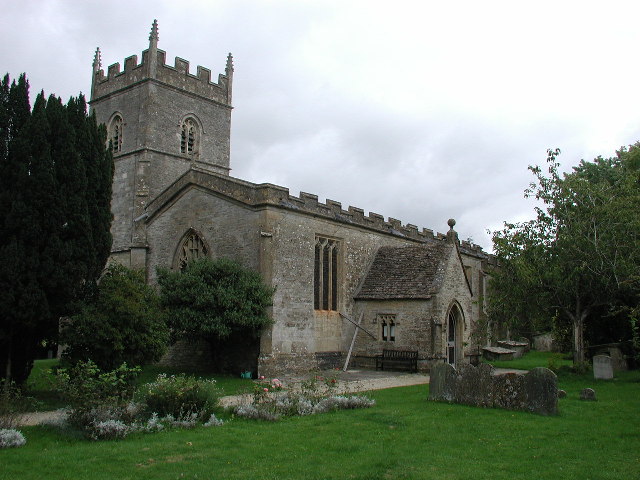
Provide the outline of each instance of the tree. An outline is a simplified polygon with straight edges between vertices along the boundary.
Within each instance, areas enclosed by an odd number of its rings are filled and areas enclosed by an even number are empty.
[[[74,303],[92,288],[104,266],[110,246],[110,197],[113,166],[111,155],[106,146],[106,132],[96,124],[95,117],[87,115],[85,99],[80,95],[64,106],[59,98],[52,96],[47,100],[42,92],[38,95],[31,110],[29,105],[28,84],[25,74],[11,84],[7,74],[0,85],[0,253],[3,259],[0,270],[0,377],[20,383],[27,379],[38,347],[43,341],[55,341],[58,333],[58,319],[75,311]]]
[[[552,318],[557,312],[571,322],[573,333],[574,362],[585,361],[584,338],[585,324],[598,308],[614,309],[639,292],[638,275],[640,268],[640,193],[637,161],[640,145],[636,144],[628,149],[621,149],[615,158],[604,159],[600,157],[591,162],[583,161],[568,174],[560,175],[556,159],[560,150],[548,151],[548,177],[540,167],[529,167],[537,179],[524,194],[541,201],[543,206],[536,208],[536,218],[527,222],[505,224],[505,228],[493,235],[494,248],[502,267],[495,274],[492,284],[494,294],[492,311],[504,319],[507,312],[521,313],[526,309],[525,318],[533,322]]]
[[[143,273],[113,263],[106,270],[99,283],[96,293],[84,302],[79,313],[64,323],[61,333],[61,341],[66,347],[62,357],[72,363],[92,360],[101,370],[112,370],[124,363],[128,365],[139,366],[158,360],[165,350],[168,342],[168,330],[160,309],[158,296],[154,289],[146,284]]]
[[[271,324],[272,320],[267,313],[267,307],[272,304],[273,289],[265,285],[258,273],[244,268],[239,264],[227,259],[214,260],[203,258],[190,262],[182,271],[158,270],[158,282],[160,286],[161,303],[167,312],[168,324],[176,339],[185,338],[203,338],[212,342],[226,339],[238,333],[258,335],[262,328]]]

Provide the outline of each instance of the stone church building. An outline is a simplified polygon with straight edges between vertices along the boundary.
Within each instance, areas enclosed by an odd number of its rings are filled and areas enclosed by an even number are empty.
[[[463,362],[474,346],[473,331],[483,315],[486,268],[491,258],[476,245],[459,241],[451,220],[446,235],[371,213],[330,200],[322,204],[314,194],[291,195],[287,189],[273,184],[255,184],[230,176],[230,125],[232,106],[233,63],[229,54],[224,73],[212,80],[210,70],[199,66],[193,75],[186,60],[177,57],[173,65],[166,64],[166,53],[158,48],[158,27],[154,21],[148,45],[139,62],[137,56],[126,57],[123,70],[118,63],[103,71],[99,49],[94,58],[90,105],[100,123],[106,124],[115,160],[113,191],[112,260],[144,270],[150,283],[154,283],[158,265],[181,269],[192,257],[230,258],[260,273],[266,284],[276,287],[271,314],[274,322],[240,358],[241,368],[266,374],[341,365],[353,341],[356,322],[361,324],[353,346],[352,364],[364,365],[385,348],[419,351],[419,367],[424,369],[436,361]]]

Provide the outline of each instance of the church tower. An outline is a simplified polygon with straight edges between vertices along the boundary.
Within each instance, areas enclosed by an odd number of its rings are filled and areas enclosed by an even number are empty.
[[[176,56],[174,66],[165,64],[166,52],[158,48],[158,23],[154,20],[149,38],[149,48],[142,52],[142,60],[139,64],[136,55],[126,58],[122,72],[119,63],[109,66],[106,77],[102,68],[100,49],[96,50],[93,66],[90,107],[97,117],[97,121],[107,126],[109,143],[114,155],[115,169],[113,185],[112,210],[114,217],[112,228],[113,239],[112,256],[121,262],[134,267],[144,267],[146,260],[145,206],[191,168],[224,175],[229,174],[230,132],[233,68],[231,53],[227,59],[225,73],[218,75],[217,83],[211,82],[211,70],[198,66],[196,75],[189,73],[189,62]]]

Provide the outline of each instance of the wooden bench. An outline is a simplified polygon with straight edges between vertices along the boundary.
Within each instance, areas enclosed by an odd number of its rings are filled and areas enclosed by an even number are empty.
[[[385,366],[389,367],[400,366],[407,366],[411,372],[417,372],[418,350],[413,351],[393,350],[383,349],[382,354],[376,356],[376,370],[384,370]]]

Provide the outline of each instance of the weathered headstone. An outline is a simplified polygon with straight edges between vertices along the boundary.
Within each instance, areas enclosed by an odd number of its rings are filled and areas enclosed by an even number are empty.
[[[479,379],[478,402],[477,406],[492,407],[494,402],[493,383],[493,378],[494,368],[489,364],[481,363],[477,368]]]
[[[455,368],[451,365],[447,363],[440,363],[433,366],[430,372],[429,397],[429,400],[453,402],[456,387],[457,375]]]
[[[523,375],[512,373],[507,373],[501,375],[495,376],[493,380],[494,399],[493,406],[499,408],[514,410],[526,410],[526,398],[523,387]]]
[[[590,388],[586,388],[581,391],[580,396],[580,400],[591,401],[596,401],[596,394],[594,390]]]
[[[593,357],[593,370],[595,379],[603,379],[607,380],[613,378],[613,366],[611,357],[606,355],[597,355]]]
[[[559,399],[564,398],[567,396],[567,392],[565,390],[559,389],[558,392],[558,397]]]
[[[529,411],[543,415],[556,415],[558,412],[558,399],[557,376],[551,370],[541,367],[531,369],[524,377],[524,383],[523,388],[526,395],[526,407]]]
[[[436,401],[444,401],[475,406],[490,407],[527,411],[543,415],[553,415],[558,413],[558,399],[557,376],[547,368],[537,368],[524,375],[513,373],[493,375],[494,371],[490,365],[482,364],[477,367],[470,365],[461,365],[458,370],[448,364],[443,363],[434,366],[431,371],[430,389],[429,400]]]
[[[458,372],[458,376],[456,382],[455,401],[462,404],[476,406],[480,404],[480,400],[478,397],[480,389],[480,377],[477,368],[469,364],[464,364],[459,367]]]

